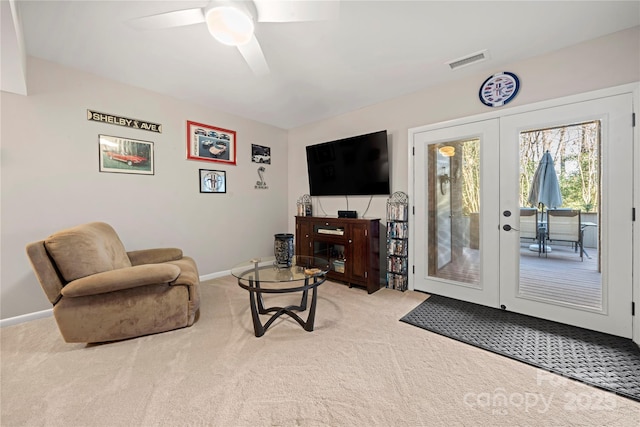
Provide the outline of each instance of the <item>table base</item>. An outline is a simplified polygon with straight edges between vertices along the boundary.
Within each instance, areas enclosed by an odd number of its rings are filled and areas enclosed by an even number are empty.
[[[250,297],[250,305],[255,335],[257,337],[261,337],[277,318],[284,314],[288,315],[299,323],[306,331],[311,332],[314,328],[315,314],[317,302],[317,288],[324,280],[318,282],[318,277],[314,277],[312,284],[309,283],[309,278],[305,279],[305,284],[303,288],[301,301],[299,305],[292,305],[284,307],[265,307],[262,293],[275,293],[272,291],[266,291],[260,288],[259,281],[248,279],[249,286],[245,288],[249,291]],[[309,306],[309,312],[306,321],[301,318],[294,310],[301,312],[307,310],[308,295],[309,287],[312,291],[311,302]],[[261,321],[259,315],[272,313],[275,312],[264,324]],[[287,293],[292,291],[288,290],[284,290],[278,293]]]

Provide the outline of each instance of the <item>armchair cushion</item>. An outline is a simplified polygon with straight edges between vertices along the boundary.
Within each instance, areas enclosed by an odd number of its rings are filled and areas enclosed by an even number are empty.
[[[132,265],[152,264],[178,260],[183,257],[183,250],[176,248],[156,248],[152,249],[146,249],[126,252]]]
[[[174,285],[182,285],[191,286],[195,284],[199,284],[199,274],[195,262],[192,258],[188,257],[183,257],[182,259],[169,262],[167,263],[176,266],[181,270],[180,276],[175,280]]]
[[[64,279],[68,282],[94,274],[132,266],[123,244],[113,228],[108,224],[100,222],[94,222],[89,224],[75,227],[60,231],[45,239],[45,247],[55,263]]]
[[[73,281],[64,286],[61,292],[64,297],[76,297],[100,294],[147,285],[155,285],[163,283],[170,283],[176,280],[182,271],[178,266],[170,264],[149,264],[108,271],[81,278]]]

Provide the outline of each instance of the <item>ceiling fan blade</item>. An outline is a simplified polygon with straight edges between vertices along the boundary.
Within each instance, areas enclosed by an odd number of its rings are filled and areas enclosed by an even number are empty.
[[[310,1],[274,0],[254,0],[258,15],[257,22],[287,22],[316,21],[337,19],[339,15],[340,4],[339,0]]]
[[[151,30],[161,29],[173,27],[183,26],[201,23],[205,21],[203,10],[199,7],[194,9],[186,9],[138,18],[128,21],[130,25],[138,29]]]
[[[263,53],[259,43],[254,34],[247,44],[237,46],[241,54],[244,58],[255,75],[260,76],[267,75],[270,71]]]

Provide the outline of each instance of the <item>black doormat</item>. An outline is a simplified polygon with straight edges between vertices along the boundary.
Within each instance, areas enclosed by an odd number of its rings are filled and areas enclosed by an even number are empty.
[[[400,320],[404,322],[454,339],[534,366],[635,400],[640,402],[640,349],[632,340],[493,308],[436,295],[432,295]]]

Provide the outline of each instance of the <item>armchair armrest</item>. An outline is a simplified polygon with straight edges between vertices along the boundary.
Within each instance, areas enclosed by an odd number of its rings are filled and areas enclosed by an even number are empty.
[[[61,294],[65,297],[76,297],[100,294],[110,292],[142,286],[156,284],[169,283],[175,281],[180,274],[181,270],[178,266],[170,264],[151,264],[129,267],[103,272],[77,279],[65,285],[62,289]]]
[[[132,265],[134,266],[146,264],[154,264],[178,260],[183,257],[183,253],[181,249],[175,248],[155,248],[151,249],[146,249],[126,252]]]

